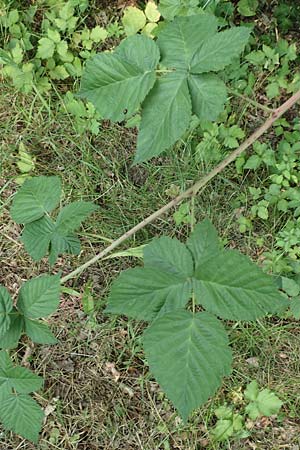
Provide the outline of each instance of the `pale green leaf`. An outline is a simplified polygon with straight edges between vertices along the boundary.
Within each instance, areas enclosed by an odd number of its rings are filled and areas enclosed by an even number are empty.
[[[162,237],[154,240],[144,248],[144,263],[145,267],[154,268],[180,276],[183,276],[187,278],[193,276],[193,262],[191,254],[184,244],[177,240],[167,237]]]
[[[56,310],[59,304],[60,294],[60,279],[58,275],[50,276],[52,275],[42,275],[26,282],[22,286],[20,290],[17,306],[27,318],[39,318],[48,316]]]
[[[52,40],[54,43],[58,44],[60,41],[61,40],[60,33],[56,30],[49,28],[47,31],[48,38]]]
[[[160,153],[174,144],[182,135],[189,125],[191,117],[191,100],[185,75],[181,73],[174,72],[161,77],[156,82],[152,90],[143,104],[142,117],[137,145],[137,152],[135,156],[135,163],[140,163],[160,154]]]
[[[49,217],[45,216],[41,218],[25,225],[23,232],[20,238],[24,245],[26,250],[35,261],[41,260],[48,252],[51,238],[51,236],[55,228],[54,223]]]
[[[10,295],[6,288],[4,286],[0,285],[0,339],[6,333],[10,326],[11,322],[10,314],[12,311],[13,307],[13,303]]]
[[[264,273],[260,268],[244,255],[232,250],[227,250],[221,252],[202,262],[200,261],[196,267],[195,272],[194,287],[197,303],[201,304],[208,311],[222,318],[232,320],[253,320],[264,316],[268,313],[276,313],[286,303],[278,291],[271,277]]]
[[[53,56],[55,49],[55,44],[53,40],[48,38],[44,38],[46,37],[39,39],[38,44],[37,54],[36,56],[37,58],[46,59],[50,58]]]
[[[219,77],[212,74],[204,74],[200,75],[189,75],[188,80],[188,85],[192,100],[192,112],[197,115],[200,120],[209,120],[213,121],[217,119],[220,113],[223,111],[225,102],[227,97],[226,87],[223,81]]]
[[[204,40],[204,39],[212,37],[217,31],[217,18],[208,14],[201,15],[198,15],[186,17],[178,17],[172,22],[166,25],[159,34],[158,39],[158,43],[161,55],[161,64],[169,68],[184,69],[188,70],[190,67],[191,61],[195,53],[201,46]]]
[[[133,35],[139,32],[146,24],[146,17],[142,10],[138,8],[133,6],[128,6],[130,7],[125,8],[124,13],[122,20],[122,24],[123,24],[126,35],[129,36]]]
[[[160,13],[156,4],[153,0],[148,0],[148,1],[145,8],[145,14],[147,18],[150,22],[158,22],[160,18]]]
[[[246,407],[245,411],[249,416],[253,420],[263,416],[269,417],[278,413],[283,403],[275,394],[268,389],[264,389],[259,392],[255,400]]]
[[[145,331],[143,341],[146,357],[152,373],[183,419],[187,420],[189,414],[204,403],[216,390],[220,386],[222,377],[230,374],[232,357],[227,335],[220,321],[206,312],[194,314],[184,310],[171,312],[155,320],[151,326]]]
[[[25,394],[9,394],[0,404],[0,419],[4,427],[35,443],[37,443],[40,430],[41,430],[44,414],[39,405],[29,396]]]
[[[59,177],[55,176],[51,177],[41,176],[27,179],[14,197],[11,212],[12,219],[19,224],[26,224],[41,218],[45,213],[53,210],[59,203],[61,192],[61,182]]]
[[[58,341],[53,334],[47,324],[42,322],[25,318],[24,322],[25,324],[25,332],[30,339],[34,342],[38,344],[51,345],[58,343]]]
[[[90,39],[94,42],[98,43],[106,39],[108,35],[108,32],[104,29],[106,28],[101,27],[98,25],[92,29],[90,35]]]
[[[78,202],[71,203],[64,207],[59,213],[56,222],[56,231],[63,234],[68,233],[77,229],[86,218],[99,207],[91,202],[78,201]]]
[[[240,14],[246,17],[248,17],[252,16],[256,14],[256,11],[259,5],[258,0],[239,0],[238,5],[238,10]]]
[[[220,245],[218,236],[217,231],[210,221],[206,219],[199,223],[195,226],[193,231],[187,240],[186,244],[189,249],[194,257],[195,264],[199,264],[200,261],[204,262],[206,258],[209,258],[220,251]]]
[[[125,39],[117,52],[109,54],[104,53],[96,56],[88,62],[82,77],[81,84],[80,95],[91,101],[102,116],[115,121],[120,121],[136,112],[141,103],[155,83],[155,69],[159,60],[159,52],[155,43],[149,38],[145,36],[138,35]]]
[[[245,399],[252,401],[255,401],[258,395],[259,391],[259,389],[258,384],[256,380],[253,380],[252,382],[248,384],[244,392]]]
[[[281,277],[281,286],[282,290],[286,292],[288,296],[293,297],[299,295],[300,291],[300,286],[295,280],[285,277]]]
[[[20,393],[25,394],[33,392],[39,390],[43,385],[43,379],[32,372],[26,368],[19,366],[15,366],[17,367],[3,368],[0,369],[0,387],[3,387],[5,384],[6,389],[13,389]]]
[[[23,332],[24,324],[23,316],[14,308],[12,312],[14,313],[11,317],[11,321],[10,326],[8,330],[0,339],[0,348],[5,349],[12,349],[17,347],[22,333]]]
[[[176,275],[172,273],[152,268],[134,268],[121,273],[119,277],[113,282],[106,312],[116,314],[125,314],[130,317],[149,321],[174,309],[183,308],[187,302],[191,295],[191,283],[185,275]]]
[[[206,39],[201,47],[195,54],[191,63],[191,73],[202,73],[212,71],[220,71],[242,52],[249,38],[251,30],[245,27],[236,27],[218,33],[213,36]]]

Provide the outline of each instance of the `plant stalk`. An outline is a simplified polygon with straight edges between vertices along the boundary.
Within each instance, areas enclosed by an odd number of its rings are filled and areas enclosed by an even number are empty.
[[[254,143],[258,139],[274,124],[274,122],[290,109],[294,105],[300,100],[300,91],[298,91],[279,107],[275,109],[268,119],[252,134],[236,149],[212,170],[210,172],[195,183],[188,189],[133,227],[122,235],[103,250],[85,263],[80,266],[76,269],[65,276],[61,278],[61,284],[77,276],[90,266],[94,264],[100,260],[126,240],[161,216],[177,205],[183,200],[189,197],[196,195],[200,189],[204,189],[210,180],[220,173],[232,162]]]

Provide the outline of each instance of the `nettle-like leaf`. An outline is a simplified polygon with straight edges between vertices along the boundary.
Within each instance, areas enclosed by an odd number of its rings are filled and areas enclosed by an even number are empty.
[[[5,428],[11,430],[25,438],[37,443],[40,430],[41,430],[44,414],[41,408],[33,398],[29,394],[40,389],[43,385],[43,379],[36,375],[26,368],[19,366],[14,366],[6,351],[0,351],[0,420]]]
[[[15,195],[11,211],[12,218],[17,222],[25,225],[21,236],[21,240],[24,244],[27,251],[35,261],[40,261],[48,252],[50,265],[54,265],[59,255],[63,253],[74,254],[76,255],[80,253],[80,242],[77,236],[73,233],[89,215],[97,209],[96,205],[90,202],[79,201],[71,203],[61,209],[55,221],[47,214],[57,207],[61,194],[61,180],[57,177],[48,177],[42,176],[28,179]]]
[[[186,420],[191,412],[210,397],[220,385],[222,377],[230,374],[232,357],[226,332],[221,322],[213,316],[205,312],[195,314],[182,310],[172,312],[161,317],[154,321],[144,334],[143,342],[146,356],[151,371],[169,398],[177,408],[182,418]]]
[[[144,267],[131,269],[124,272],[113,282],[106,312],[127,316],[152,322],[144,337],[145,352],[151,370],[182,417],[186,419],[190,412],[202,404],[217,388],[220,384],[222,376],[229,374],[230,370],[231,353],[223,326],[216,317],[233,320],[254,320],[287,307],[287,302],[280,294],[271,277],[260,270],[249,258],[235,251],[222,249],[216,231],[210,221],[206,220],[196,225],[185,245],[177,240],[165,237],[155,239],[144,248]],[[192,296],[195,303],[204,307],[208,311],[204,313],[192,313],[185,310]]]
[[[181,137],[188,127],[193,113],[201,120],[215,120],[223,109],[227,94],[225,85],[219,76],[209,72],[219,72],[241,53],[249,38],[250,30],[245,27],[236,27],[225,31],[217,32],[217,18],[208,14],[177,18],[163,27],[156,42],[146,36],[138,35],[127,37],[113,53],[103,53],[96,56],[88,62],[82,78],[79,95],[91,101],[103,117],[116,121],[127,119],[141,108],[141,118],[135,158],[135,163],[145,161],[169,148]]]

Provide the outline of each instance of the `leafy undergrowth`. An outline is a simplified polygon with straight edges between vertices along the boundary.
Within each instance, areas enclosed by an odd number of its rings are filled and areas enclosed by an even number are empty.
[[[300,368],[299,356],[300,340],[299,323],[291,318],[266,320],[244,325],[228,323],[227,327],[235,356],[232,377],[227,379],[216,397],[212,399],[184,425],[148,372],[140,342],[143,325],[121,318],[115,319],[103,314],[110,285],[122,269],[136,265],[136,260],[127,257],[106,260],[91,268],[71,284],[73,290],[63,295],[59,312],[50,318],[49,324],[61,344],[50,347],[28,347],[26,338],[13,355],[14,360],[23,360],[34,371],[45,378],[45,389],[34,396],[47,414],[39,445],[35,446],[3,430],[0,435],[0,446],[8,450],[24,449],[109,450],[142,450],[253,449],[267,450],[285,448],[297,450],[300,444],[299,400]],[[82,251],[79,256],[59,257],[53,270],[67,273],[186,187],[210,168],[220,156],[257,125],[266,114],[240,97],[232,101],[233,111],[225,128],[198,130],[199,135],[186,136],[186,142],[150,163],[135,167],[131,167],[136,141],[136,129],[104,122],[98,135],[79,133],[70,114],[62,111],[59,99],[56,95],[45,103],[37,94],[16,94],[14,88],[5,83],[0,93],[0,126],[1,136],[0,159],[0,280],[13,294],[26,279],[49,271],[46,258],[34,266],[19,240],[20,227],[11,220],[9,213],[10,200],[17,189],[15,177],[19,176],[18,152],[21,141],[27,152],[35,158],[33,175],[63,175],[63,204],[79,200],[95,202],[100,208],[96,216],[85,223],[80,232]],[[166,234],[185,240],[190,231],[189,214],[192,207],[197,221],[209,216],[227,247],[237,248],[259,262],[266,259],[263,253],[274,251],[275,235],[291,215],[290,211],[272,214],[265,219],[251,209],[257,202],[248,187],[269,189],[265,167],[259,171],[248,169],[237,174],[234,168],[229,168],[196,199],[193,205],[188,201],[175,218],[171,215],[163,217],[139,233],[121,248],[134,247],[149,242],[152,237]],[[224,403],[235,404],[239,391],[255,378],[261,387],[273,389],[284,403],[279,415],[252,421],[250,436],[242,440],[219,444],[212,441],[210,433],[216,422],[215,409]],[[212,158],[206,158],[206,148],[198,148],[195,158],[195,140],[199,141],[206,142],[214,138],[220,149]],[[92,286],[92,306],[88,315],[81,300],[88,281]],[[269,102],[265,91],[258,82],[256,94],[261,103]],[[281,138],[272,132],[265,139],[275,148]],[[231,128],[233,120],[238,120],[241,131]]]

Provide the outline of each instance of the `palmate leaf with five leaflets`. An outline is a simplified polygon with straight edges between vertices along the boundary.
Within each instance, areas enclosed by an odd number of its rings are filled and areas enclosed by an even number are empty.
[[[159,154],[164,150],[172,146],[183,134],[188,127],[193,113],[203,120],[215,120],[223,109],[226,98],[226,87],[222,80],[215,74],[208,73],[222,70],[240,54],[248,41],[250,30],[245,27],[236,27],[225,31],[217,32],[217,18],[208,14],[184,17],[178,17],[163,27],[156,43],[151,39],[140,35],[132,36],[124,40],[114,52],[97,55],[88,63],[83,75],[79,94],[93,103],[103,117],[116,121],[127,119],[141,107],[141,122],[139,130],[135,163],[139,163]]]
[[[239,320],[254,320],[269,313],[277,311],[288,305],[279,293],[271,277],[265,274],[245,256],[233,251],[221,249],[216,230],[207,219],[197,225],[185,245],[175,239],[164,237],[154,240],[144,248],[144,268],[130,269],[122,273],[113,283],[106,312],[122,314],[152,322],[145,334],[144,342],[146,354],[151,370],[184,419],[195,408],[203,403],[218,388],[222,376],[229,373],[231,355],[226,336],[222,325],[212,314],[228,319]],[[193,294],[196,303],[201,304],[208,312],[194,314],[184,310]]]

